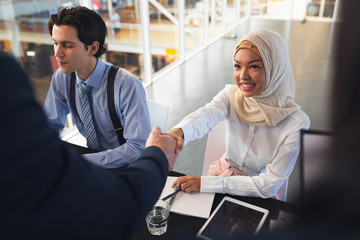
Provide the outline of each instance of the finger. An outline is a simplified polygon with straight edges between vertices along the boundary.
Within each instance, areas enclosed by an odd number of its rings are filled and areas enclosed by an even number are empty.
[[[158,138],[161,133],[161,129],[158,127],[154,127],[150,133],[147,140],[146,139],[146,144],[145,146],[147,147],[156,145],[156,139],[158,139]]]
[[[176,182],[174,184],[176,183],[176,186],[179,188],[181,188],[182,183],[183,185],[183,179],[184,181],[183,177],[178,177],[180,178],[176,179]]]
[[[180,153],[180,152],[183,148],[183,140],[180,138],[177,139],[177,144],[175,150],[176,150],[176,154]]]
[[[161,130],[159,126],[155,126],[152,130],[151,134],[155,135],[153,136],[157,136],[161,135],[162,131],[161,133]]]
[[[175,148],[175,154],[179,154],[180,153],[182,149],[177,146]]]
[[[184,192],[189,193],[193,191],[194,189],[193,185],[188,183],[184,186]]]
[[[180,178],[176,179],[172,185],[172,187],[173,189],[176,185],[177,187],[177,184],[179,179]]]
[[[189,193],[193,191],[194,190],[190,184],[187,188],[186,187],[184,191],[187,193]]]
[[[180,180],[183,178],[178,178],[176,181],[176,186],[179,188],[181,188],[182,181]]]
[[[187,181],[185,181],[181,183],[180,186],[181,189],[186,192],[186,189],[192,186],[191,185],[188,181]]]
[[[188,187],[188,186],[184,184],[180,184],[179,188],[183,189],[181,190],[185,192],[186,192],[186,187]]]

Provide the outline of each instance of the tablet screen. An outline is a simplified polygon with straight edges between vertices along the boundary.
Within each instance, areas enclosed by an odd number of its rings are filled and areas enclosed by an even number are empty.
[[[224,197],[224,198],[217,208],[214,211],[204,225],[200,230],[197,236],[207,240],[230,239],[241,239],[241,236],[252,235],[256,234],[261,228],[269,212],[267,209],[261,208],[251,204],[247,203],[228,197]]]

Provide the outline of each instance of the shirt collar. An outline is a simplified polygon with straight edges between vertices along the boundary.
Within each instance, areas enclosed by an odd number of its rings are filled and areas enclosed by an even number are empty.
[[[95,68],[91,75],[90,75],[86,81],[86,84],[94,88],[99,88],[101,84],[102,78],[103,80],[103,75],[105,71],[105,63],[99,58],[98,57],[96,66]],[[78,84],[85,81],[83,80],[82,80],[76,73],[76,80],[77,84]]]

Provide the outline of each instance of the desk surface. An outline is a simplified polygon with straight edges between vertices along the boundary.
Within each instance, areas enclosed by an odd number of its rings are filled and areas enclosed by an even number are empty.
[[[154,236],[149,233],[146,225],[145,220],[136,233],[132,236],[131,240],[138,240],[165,239],[169,239],[173,240],[178,239],[197,239],[196,235],[207,219],[189,216],[182,215],[171,212],[169,218],[167,232],[160,236]],[[263,227],[263,231],[269,230],[269,223],[270,219],[276,220],[278,216],[279,211],[281,210],[289,212],[296,212],[296,206],[293,204],[273,199],[265,199],[252,197],[248,197],[236,196],[225,194],[220,194],[216,193],[212,207],[211,212],[212,213],[224,197],[227,196],[252,204],[261,207],[265,208],[269,210],[269,214],[265,223]],[[172,176],[180,176],[184,174],[182,174],[175,172],[170,172],[169,175]]]

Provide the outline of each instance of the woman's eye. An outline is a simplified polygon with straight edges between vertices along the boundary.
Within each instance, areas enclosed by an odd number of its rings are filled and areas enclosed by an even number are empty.
[[[237,63],[236,65],[235,63],[234,68],[240,68],[240,67]]]
[[[256,65],[252,65],[251,67],[252,69],[256,69],[260,68],[260,67]]]

